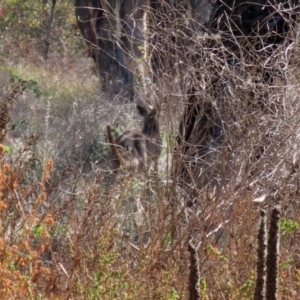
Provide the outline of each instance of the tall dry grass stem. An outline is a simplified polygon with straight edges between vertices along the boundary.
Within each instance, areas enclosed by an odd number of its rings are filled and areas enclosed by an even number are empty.
[[[265,298],[266,273],[266,269],[267,245],[267,227],[266,212],[265,210],[261,210],[260,215],[260,223],[259,230],[257,238],[258,242],[257,257],[257,271],[256,269],[257,274],[255,290],[254,300],[264,300]]]
[[[279,266],[279,232],[280,212],[279,208],[275,207],[271,213],[269,225],[268,238],[267,252],[266,265],[266,300],[278,300],[278,280],[279,272],[278,274]]]

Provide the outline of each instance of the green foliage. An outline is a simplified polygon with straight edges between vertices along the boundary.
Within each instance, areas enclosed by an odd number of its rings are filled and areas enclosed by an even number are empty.
[[[286,219],[281,219],[280,222],[280,230],[282,234],[283,235],[295,233],[299,228],[299,223],[296,222],[292,220]]]
[[[13,131],[19,130],[21,129],[22,131],[22,128],[26,128],[28,126],[28,122],[27,124],[26,120],[20,119],[22,120],[16,120],[15,122],[11,123],[10,128]]]
[[[35,81],[30,79],[25,82],[25,89],[27,89],[32,90],[37,98],[40,98],[43,94],[39,87],[38,83]],[[10,78],[10,82],[13,83],[18,83],[24,80],[23,79],[23,78],[14,71],[11,69],[9,70]]]
[[[293,258],[289,258],[289,259],[280,265],[280,269],[283,270],[287,270],[291,268],[294,262],[294,259]]]
[[[32,236],[33,234],[34,238],[38,238],[41,237],[42,233],[43,235],[44,230],[43,226],[39,225],[37,226],[32,230]]]
[[[24,53],[28,53],[32,48],[34,46],[41,49],[41,41],[43,44],[50,22],[50,14],[52,3],[52,1],[43,1],[29,0],[25,1],[21,0],[8,0],[1,5],[0,3],[0,30],[3,36],[2,42],[0,46],[0,52],[7,53],[13,51],[15,56],[17,54],[16,49],[20,50]],[[54,16],[55,20],[52,30],[51,39],[52,49],[60,52],[66,49],[66,43],[74,50],[78,50],[78,46],[83,44],[79,39],[73,39],[77,31],[76,20],[73,8],[74,2],[70,0],[65,1],[57,1],[55,8],[55,12]],[[52,44],[53,40],[56,42]]]
[[[170,232],[168,232],[165,237],[164,239],[164,243],[165,247],[166,247],[171,244],[172,240],[172,233]]]
[[[12,152],[12,148],[8,146],[4,145],[3,144],[3,149],[4,153],[11,154]]]
[[[224,263],[228,263],[228,259],[223,255],[222,254],[219,250],[216,250],[218,249],[210,245],[208,245],[206,249],[208,256],[212,259],[216,259]]]
[[[172,288],[170,292],[169,291],[169,295],[168,300],[175,300],[179,299],[179,296],[175,288]]]
[[[239,299],[253,299],[254,290],[255,286],[255,280],[254,271],[250,276],[250,277],[247,281],[247,282],[243,284],[239,291]]]
[[[253,271],[252,270],[248,278],[237,290],[232,293],[229,291],[230,299],[234,299],[239,300],[239,299],[248,300],[253,299],[254,292],[255,288],[255,272]]]
[[[83,286],[82,283],[78,282],[76,294],[78,294],[84,297],[84,299],[90,300],[99,299],[135,299],[134,295],[138,288],[137,286],[133,286],[126,280],[127,276],[127,270],[124,268],[118,268],[116,264],[118,262],[119,256],[117,252],[113,248],[111,251],[107,251],[106,246],[106,241],[103,241],[99,246],[98,250],[101,255],[97,261],[94,261],[95,265],[95,270],[90,274],[92,281],[92,285],[88,286]],[[91,255],[87,255],[87,259],[92,260],[93,259]]]
[[[201,299],[208,299],[207,293],[208,289],[208,285],[206,279],[204,277],[200,277],[199,282],[201,297]]]
[[[28,1],[18,0],[7,0],[6,3],[2,9],[2,16],[0,26],[1,31],[7,31],[13,33],[20,33],[23,38],[31,38],[36,37],[42,34],[42,22],[43,20],[42,15],[47,9],[47,7],[43,5],[42,1],[26,0]]]

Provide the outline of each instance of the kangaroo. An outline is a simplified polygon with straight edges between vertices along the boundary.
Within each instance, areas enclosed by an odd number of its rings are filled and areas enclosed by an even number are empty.
[[[152,160],[156,160],[155,166],[157,169],[157,159],[161,153],[162,146],[159,125],[157,108],[147,103],[138,102],[136,106],[139,113],[143,118],[143,126],[142,131],[133,130],[124,132],[123,134],[116,139],[114,139],[109,124],[107,127],[107,134],[110,145],[114,163],[113,170],[115,173],[122,167],[128,167],[132,170],[141,172],[147,169],[150,165]]]

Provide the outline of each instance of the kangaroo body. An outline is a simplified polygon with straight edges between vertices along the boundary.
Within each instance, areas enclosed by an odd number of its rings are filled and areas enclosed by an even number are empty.
[[[127,131],[114,140],[110,126],[107,126],[107,133],[112,153],[114,164],[113,168],[116,173],[121,167],[126,167],[139,172],[146,170],[150,165],[152,160],[157,159],[160,155],[162,146],[161,143],[161,138],[159,129],[159,125],[157,109],[149,105],[142,103],[138,103],[136,107],[140,115],[144,118],[142,131]]]

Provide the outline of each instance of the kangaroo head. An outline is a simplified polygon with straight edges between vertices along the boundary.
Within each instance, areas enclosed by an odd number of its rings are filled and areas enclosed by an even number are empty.
[[[115,167],[116,174],[122,166],[130,168],[141,172],[153,157],[158,157],[161,152],[161,139],[159,131],[158,110],[157,106],[154,106],[148,102],[137,102],[136,107],[139,113],[143,118],[143,127],[141,131],[134,130],[125,132],[114,140],[110,126],[107,126],[107,134]]]
[[[154,137],[159,135],[159,125],[158,114],[158,110],[157,106],[155,106],[148,102],[143,102],[139,101],[138,103],[137,101],[136,107],[139,113],[143,118],[143,126],[142,133],[146,135],[147,136]]]

